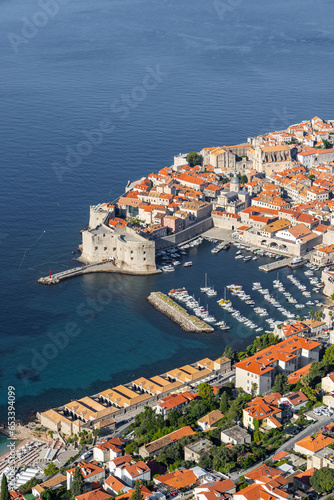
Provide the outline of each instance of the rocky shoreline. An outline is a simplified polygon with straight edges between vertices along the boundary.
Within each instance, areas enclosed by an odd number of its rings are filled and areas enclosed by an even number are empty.
[[[195,316],[189,315],[185,309],[180,306],[166,295],[161,292],[152,292],[147,298],[148,302],[156,309],[163,313],[182,328],[185,332],[204,333],[210,333],[214,332],[214,328],[199,319]]]

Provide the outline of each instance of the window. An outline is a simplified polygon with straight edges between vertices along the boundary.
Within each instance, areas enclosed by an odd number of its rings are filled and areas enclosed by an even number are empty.
[[[95,250],[98,250],[98,247],[96,245]]]
[[[133,250],[131,250],[131,254],[133,254]]]
[[[146,258],[143,258],[144,261],[146,261]]]
[[[107,251],[107,247],[104,247],[104,251]]]

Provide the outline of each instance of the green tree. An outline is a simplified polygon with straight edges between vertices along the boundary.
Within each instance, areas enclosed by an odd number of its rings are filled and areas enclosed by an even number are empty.
[[[328,367],[333,364],[334,364],[334,344],[333,344],[325,350],[325,353],[321,362],[324,367],[328,366]]]
[[[19,491],[24,495],[31,493],[32,487],[34,487],[36,485],[41,483],[43,481],[40,479],[32,478],[23,485],[19,487]]]
[[[191,167],[193,167],[202,163],[202,157],[198,153],[193,151],[194,152],[190,152],[187,156],[187,160]]]
[[[7,478],[5,474],[2,475],[1,488],[1,497],[0,495],[1,500],[9,500],[11,499],[8,487]]]
[[[56,474],[59,470],[53,462],[50,462],[49,464],[44,471],[45,475],[49,477],[50,477]]]
[[[332,146],[330,142],[328,140],[324,139],[322,140],[324,149],[330,149]]]
[[[317,401],[317,395],[315,389],[314,389],[310,387],[306,386],[302,388],[302,391],[308,399],[314,403],[318,402]]]
[[[227,412],[229,407],[229,401],[228,396],[226,391],[224,391],[221,397],[220,408],[221,411],[225,416]]]
[[[323,312],[321,311],[316,311],[315,315],[316,319],[316,320],[321,321],[323,314]]]
[[[334,488],[334,470],[326,467],[323,467],[318,470],[316,470],[310,478],[310,483],[314,490],[320,493],[326,493],[332,491]]]
[[[209,470],[212,466],[212,459],[210,456],[203,454],[205,455],[201,455],[198,463],[199,467],[203,468],[205,470]]]
[[[42,499],[43,500],[55,500],[57,498],[52,489],[51,488],[42,492],[40,496]]]
[[[255,418],[253,418],[253,424],[255,433],[256,432],[258,432],[262,421],[259,420]]]
[[[76,467],[71,487],[71,491],[74,498],[75,497],[83,493],[84,491],[84,481],[82,475],[80,467]]]
[[[252,387],[252,393],[253,395],[257,393],[256,392],[258,388],[258,384],[254,382],[251,387]]]
[[[235,360],[236,354],[236,353],[231,347],[227,346],[225,347],[224,356],[228,358],[233,362]]]
[[[248,179],[246,175],[242,175],[241,177],[240,175],[240,184],[244,184],[248,182]]]
[[[214,394],[213,393],[213,387],[205,382],[198,384],[198,394],[201,398],[209,400],[209,401],[213,399]]]
[[[283,395],[289,391],[289,385],[287,381],[288,380],[287,376],[284,372],[276,375],[273,386],[272,387],[272,392],[278,392]]]
[[[131,455],[138,452],[138,447],[135,441],[130,441],[132,442],[127,443],[124,449],[126,454],[130,454]]]
[[[324,376],[326,371],[326,367],[321,365],[323,364],[319,362],[313,362],[311,365],[309,373],[303,377],[300,381],[300,385],[304,387],[308,387],[315,388],[316,384],[320,382],[322,377]]]
[[[132,494],[130,498],[130,500],[143,500],[143,496],[140,487],[140,482],[138,481],[136,481],[135,486],[135,490]]]
[[[314,180],[315,178],[314,174],[311,174],[307,177],[311,180]]]

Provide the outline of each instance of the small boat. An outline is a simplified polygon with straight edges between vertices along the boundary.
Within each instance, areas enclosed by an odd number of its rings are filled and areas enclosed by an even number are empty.
[[[295,258],[291,260],[291,261],[288,265],[288,267],[293,268],[299,267],[303,265],[307,262],[307,260],[301,257],[297,258]]]
[[[167,265],[169,266],[163,266],[162,269],[164,272],[173,272],[175,271],[175,267],[171,265]]]
[[[189,262],[185,262],[183,265],[183,267],[191,267],[192,265],[192,261],[187,261]]]

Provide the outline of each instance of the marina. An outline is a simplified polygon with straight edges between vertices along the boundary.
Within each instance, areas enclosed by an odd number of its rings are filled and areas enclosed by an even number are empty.
[[[321,307],[324,303],[314,296],[319,293],[323,286],[315,273],[319,270],[303,259],[301,263],[304,267],[298,266],[298,271],[290,267],[291,258],[281,259],[275,254],[254,248],[249,248],[239,243],[229,245],[230,251],[229,258],[238,262],[237,266],[243,267],[244,263],[260,259],[270,258],[273,262],[260,265],[256,273],[260,275],[259,270],[281,270],[277,275],[277,279],[269,279],[269,284],[262,285],[260,281],[247,282],[243,280],[238,283],[227,284],[219,282],[219,288],[205,273],[203,282],[199,289],[190,291],[185,287],[169,289],[168,295],[178,302],[183,304],[185,308],[212,325],[215,330],[229,330],[234,331],[236,323],[242,326],[245,331],[256,333],[272,331],[275,327],[286,321],[294,321],[303,314],[307,316],[311,307]],[[173,259],[178,258],[181,247],[186,256],[192,248],[199,247],[203,242],[216,244],[213,239],[197,238],[192,245],[187,245],[164,252],[165,259],[174,270]],[[221,253],[219,258],[223,265],[226,253]],[[217,254],[217,246],[210,250],[210,254]],[[301,294],[297,297],[293,289],[295,286]],[[255,307],[259,300],[266,306]],[[221,250],[226,243],[222,242],[219,246]],[[301,276],[309,282],[301,280]],[[220,311],[216,309],[216,303],[219,307]],[[216,298],[215,302],[209,299]],[[217,300],[218,293],[221,298]]]

